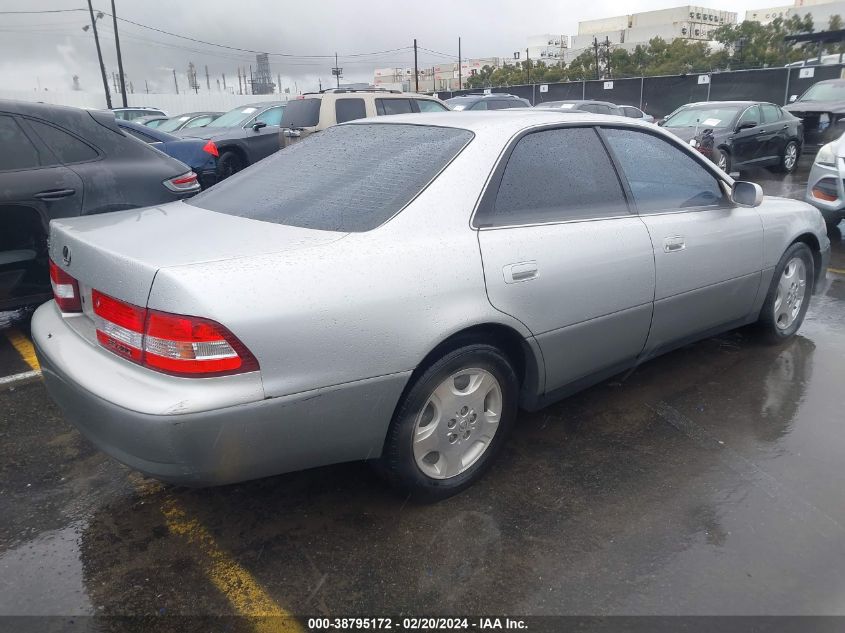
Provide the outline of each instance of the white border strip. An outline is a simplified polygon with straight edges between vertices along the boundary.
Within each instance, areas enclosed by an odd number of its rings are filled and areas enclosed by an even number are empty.
[[[31,378],[40,377],[42,372],[39,370],[33,370],[3,377],[0,377],[0,386],[8,385],[27,380]]]

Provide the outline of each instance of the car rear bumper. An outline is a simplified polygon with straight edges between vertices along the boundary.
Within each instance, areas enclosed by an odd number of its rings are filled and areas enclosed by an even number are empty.
[[[52,305],[44,304],[33,320],[33,339],[47,389],[68,420],[101,450],[132,468],[157,479],[190,486],[220,485],[333,463],[378,457],[395,407],[410,374],[404,372],[291,395],[196,412],[179,414],[158,414],[133,410],[115,403],[81,384],[77,375],[94,369],[84,364],[74,365],[72,347],[90,345],[66,325],[64,331],[50,320]],[[59,345],[53,345],[56,338],[66,339]]]

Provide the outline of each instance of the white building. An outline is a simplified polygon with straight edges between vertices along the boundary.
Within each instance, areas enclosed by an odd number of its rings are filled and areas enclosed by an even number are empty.
[[[444,63],[419,69],[419,77],[418,84],[420,92],[431,92],[455,90],[459,90],[459,80],[458,63]],[[392,89],[399,88],[412,91],[416,89],[416,85],[413,68],[375,68],[373,85],[380,87]],[[485,66],[496,68],[502,66],[502,59],[494,57],[462,60],[460,67],[460,80],[464,87],[467,78],[479,72]]]
[[[737,13],[692,5],[685,5],[677,7],[598,19],[579,22],[578,34],[571,38],[571,47],[565,52],[564,59],[567,63],[592,46],[595,39],[600,43],[608,41],[613,45],[631,51],[638,45],[647,45],[652,38],[659,37],[668,42],[680,38],[701,41],[710,41],[713,33],[716,29],[727,24],[737,24]]]
[[[826,30],[831,16],[838,15],[845,20],[845,2],[841,1],[819,0],[795,0],[794,4],[781,6],[749,10],[745,14],[745,20],[758,22],[762,24],[770,24],[775,18],[788,19],[796,15],[802,18],[807,14],[811,14],[816,31]]]
[[[561,62],[563,59],[565,50],[569,47],[569,36],[558,34],[542,34],[540,35],[529,36],[527,50],[528,57],[532,60],[538,61],[542,61],[550,65]],[[523,51],[520,51],[520,61],[523,57]]]

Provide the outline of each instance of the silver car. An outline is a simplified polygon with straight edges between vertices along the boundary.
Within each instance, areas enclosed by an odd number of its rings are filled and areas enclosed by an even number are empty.
[[[533,410],[695,339],[754,322],[771,342],[794,336],[828,262],[830,246],[819,211],[803,202],[763,197],[758,185],[734,181],[695,151],[656,127],[629,118],[526,110],[505,112],[416,114],[350,122],[312,136],[187,201],[157,207],[51,222],[50,248],[55,300],[38,308],[31,327],[48,389],[71,421],[102,450],[152,477],[192,485],[222,484],[348,460],[372,460],[392,483],[423,498],[443,498],[471,484],[490,466],[522,408]]]
[[[821,147],[816,156],[808,178],[808,183],[806,193],[806,200],[818,208],[822,214],[828,226],[831,230],[839,224],[845,217],[845,188],[843,184],[845,176],[845,135]]]

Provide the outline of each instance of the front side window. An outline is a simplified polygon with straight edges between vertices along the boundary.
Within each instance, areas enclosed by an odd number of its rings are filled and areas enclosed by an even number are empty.
[[[354,232],[368,231],[387,221],[417,195],[461,150],[474,136],[468,130],[430,126],[375,123],[353,123],[328,128],[274,154],[191,199],[189,204],[213,211],[267,222],[327,231]]]
[[[260,115],[256,117],[255,122],[263,122],[269,126],[280,126],[282,121],[284,108],[280,106],[268,109],[260,114]]]
[[[628,182],[639,213],[723,205],[726,200],[718,179],[699,162],[683,150],[663,139],[648,133],[632,129],[607,128],[602,131],[617,159]]]
[[[420,112],[442,112],[449,110],[444,106],[436,101],[421,99],[416,99],[415,101],[417,105]]]
[[[364,100],[361,98],[341,98],[336,101],[335,106],[336,122],[341,123],[357,119],[366,118],[366,109]]]
[[[595,130],[589,127],[546,130],[530,133],[519,140],[508,158],[492,209],[487,208],[477,220],[478,225],[503,226],[629,215],[628,209],[620,183],[610,160]]]
[[[10,116],[0,115],[0,145],[3,149],[0,153],[0,171],[37,168],[41,165],[39,152],[14,119]]]
[[[30,119],[29,123],[44,143],[56,156],[64,164],[70,164],[84,162],[97,158],[98,153],[87,144],[66,132],[50,125]]]
[[[388,115],[405,114],[413,112],[410,99],[376,99],[377,113],[379,115]]]
[[[475,111],[482,110],[488,110],[488,101],[484,100],[480,100],[468,108]]]
[[[743,125],[753,123],[756,125],[760,123],[760,119],[759,108],[756,106],[752,106],[745,110],[746,111],[742,114],[737,123],[737,129]]]

